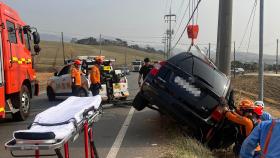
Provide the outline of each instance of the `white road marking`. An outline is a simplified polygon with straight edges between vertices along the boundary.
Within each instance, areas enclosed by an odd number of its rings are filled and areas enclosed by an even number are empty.
[[[122,127],[119,132],[116,138],[114,143],[111,148],[106,158],[116,158],[118,152],[121,146],[123,140],[128,128],[133,116],[135,110],[132,106],[131,108],[122,126]]]

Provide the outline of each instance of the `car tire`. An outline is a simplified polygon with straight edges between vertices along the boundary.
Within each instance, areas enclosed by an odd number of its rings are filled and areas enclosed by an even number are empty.
[[[148,104],[148,102],[139,92],[134,99],[132,104],[135,109],[139,111],[143,110]]]
[[[19,110],[19,111],[13,114],[12,113],[13,120],[18,121],[22,121],[26,120],[29,114],[30,110],[30,93],[28,88],[26,87],[28,86],[23,85],[19,94],[15,95],[12,97],[11,98],[12,104],[14,107],[15,108]]]
[[[56,99],[55,93],[54,92],[52,88],[50,87],[47,88],[47,92],[48,100],[51,101],[55,101]]]
[[[82,87],[79,91],[78,96],[81,97],[87,97],[88,95],[87,91],[83,88]]]

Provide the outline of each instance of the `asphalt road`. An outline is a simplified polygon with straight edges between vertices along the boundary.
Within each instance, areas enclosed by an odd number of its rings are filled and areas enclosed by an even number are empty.
[[[161,152],[159,147],[166,142],[162,134],[161,123],[160,125],[161,120],[160,116],[157,112],[147,109],[143,111],[139,112],[132,110],[130,106],[116,106],[105,105],[104,113],[101,119],[94,126],[94,138],[97,148],[98,153],[100,158],[155,158],[159,156]],[[0,122],[0,140],[2,147],[0,147],[0,158],[9,158],[11,157],[9,152],[5,150],[4,145],[5,142],[12,138],[13,131],[24,129],[32,122],[37,113],[42,112],[42,111],[63,101],[63,97],[55,102],[48,102],[46,95],[42,94],[32,100],[32,105],[30,117],[25,122],[14,122],[10,119],[2,120]],[[83,136],[81,135],[78,140],[70,144],[70,157],[79,158],[84,157]],[[132,99],[138,91],[137,80],[138,75],[136,73],[132,73],[128,77],[129,86],[131,97]],[[127,122],[128,114],[130,115],[131,121]],[[119,144],[120,148],[115,147]],[[114,143],[114,147],[112,147]]]

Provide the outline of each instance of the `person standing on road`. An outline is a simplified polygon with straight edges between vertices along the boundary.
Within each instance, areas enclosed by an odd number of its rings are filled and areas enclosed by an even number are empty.
[[[261,117],[261,120],[264,121],[271,120],[272,118],[271,114],[265,111],[263,111],[263,113]],[[264,102],[262,101],[257,101],[256,100],[255,105],[261,107],[263,110],[264,108]]]
[[[279,158],[280,156],[280,148],[279,144],[280,138],[280,120],[278,119],[274,119],[272,120],[264,121],[259,124],[251,133],[245,140],[242,145],[240,153],[240,158]],[[255,152],[254,150],[259,144],[261,148],[261,152]]]
[[[139,72],[138,83],[139,87],[141,87],[141,80],[143,77],[143,82],[144,80],[149,72],[150,72],[151,69],[153,69],[153,65],[150,64],[150,60],[149,58],[145,58],[144,60],[144,64],[141,68]]]
[[[101,84],[100,79],[101,81],[100,77],[101,79],[100,70],[100,65],[102,64],[103,60],[101,57],[96,57],[95,59],[95,63],[93,67],[91,68],[90,77],[91,82],[90,89],[92,93],[92,96],[100,95],[99,94],[101,88]]]
[[[72,86],[72,93],[74,96],[78,96],[79,95],[79,91],[81,88],[81,73],[80,69],[81,61],[79,60],[75,60],[74,62],[74,66],[71,71],[71,76],[72,84],[71,88]]]

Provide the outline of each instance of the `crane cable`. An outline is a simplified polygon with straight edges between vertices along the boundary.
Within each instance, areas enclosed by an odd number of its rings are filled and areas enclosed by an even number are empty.
[[[187,27],[192,20],[196,11],[197,10],[199,5],[202,0],[198,0],[198,1],[194,9],[193,10],[192,14],[190,14],[190,17],[187,24],[184,29],[176,43],[172,48],[172,50],[176,47],[181,39],[187,28]]]
[[[252,24],[250,29],[249,40],[248,38],[247,52],[248,53],[251,41],[252,32],[254,25],[255,14],[256,12],[257,0],[255,0],[254,12],[253,15]]]

